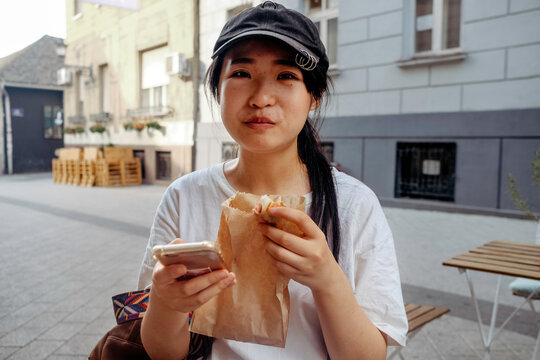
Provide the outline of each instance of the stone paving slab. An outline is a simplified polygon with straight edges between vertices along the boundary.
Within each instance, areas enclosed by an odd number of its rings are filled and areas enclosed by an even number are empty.
[[[3,305],[0,309],[0,359],[45,359],[49,360],[86,359],[89,352],[102,335],[114,325],[111,295],[135,289],[139,269],[155,210],[165,189],[161,186],[143,186],[120,188],[89,188],[53,184],[50,174],[0,176],[0,290],[0,299]],[[535,228],[533,223],[521,220],[484,216],[390,208],[384,208],[394,235],[406,302],[450,307],[451,312],[421,328],[402,351],[406,359],[482,359],[482,346],[465,280],[454,268],[442,267],[442,261],[492,239],[532,242]],[[491,359],[530,359],[537,329],[532,312],[523,310],[515,323],[511,322],[494,345]],[[477,274],[478,291],[482,308],[491,306],[493,288],[492,277]],[[503,288],[501,312],[507,311],[518,300]],[[505,286],[512,279],[505,279]]]

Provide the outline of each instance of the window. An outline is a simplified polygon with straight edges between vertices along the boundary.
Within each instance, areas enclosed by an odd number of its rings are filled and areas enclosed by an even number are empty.
[[[110,113],[110,86],[109,69],[106,64],[99,67],[100,95],[100,111],[103,113]]]
[[[339,0],[310,0],[306,2],[309,16],[317,27],[319,31],[320,37],[326,48],[329,60],[330,67],[337,67],[337,61],[338,19],[338,10]]]
[[[404,197],[430,199],[448,201],[454,201],[454,190],[456,174],[456,143],[419,143],[397,142],[396,165],[396,171],[395,194],[396,198]]]
[[[167,86],[169,82],[169,77],[166,72],[166,57],[169,51],[167,47],[161,47],[159,48],[143,52],[141,58],[141,73],[141,108],[153,109],[162,108],[167,106]]]
[[[44,139],[62,139],[62,127],[63,121],[62,117],[63,115],[60,106],[45,105],[43,113],[44,117]]]
[[[171,180],[171,152],[156,152],[156,180]]]
[[[222,145],[222,161],[224,162],[236,158],[238,154],[238,146],[236,143],[232,142],[223,142]]]
[[[82,12],[82,4],[83,0],[73,0],[74,9],[73,16],[76,16],[81,14]]]
[[[452,49],[459,48],[461,4],[461,0],[416,0],[414,28],[415,38],[414,44],[416,53],[423,53],[428,52],[437,54],[442,52],[447,49]]]

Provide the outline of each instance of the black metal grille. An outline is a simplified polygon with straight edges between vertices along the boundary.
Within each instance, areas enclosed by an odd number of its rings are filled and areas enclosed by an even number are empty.
[[[156,152],[156,180],[171,180],[171,152]]]
[[[141,171],[142,179],[144,179],[146,178],[145,173],[145,151],[143,150],[133,150],[133,153],[134,157],[139,158],[141,162]]]
[[[447,201],[454,201],[455,174],[456,162],[456,143],[409,143],[397,142],[396,173],[395,196],[397,198],[403,197],[433,199]]]

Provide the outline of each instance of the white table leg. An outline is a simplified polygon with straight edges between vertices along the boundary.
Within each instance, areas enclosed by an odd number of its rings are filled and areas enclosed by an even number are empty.
[[[537,314],[532,300],[530,300],[528,301],[531,308],[531,309],[535,315],[537,322],[538,332],[536,340],[535,345],[532,356],[532,360],[536,360],[536,356],[538,352],[538,350],[540,346],[540,319]]]
[[[467,281],[477,316],[477,319],[484,347],[484,360],[491,360],[490,354],[491,346],[494,340],[509,321],[523,306],[526,303],[530,303],[532,307],[531,299],[536,292],[533,292],[527,297],[523,301],[520,305],[516,307],[513,311],[505,320],[499,328],[494,333],[498,309],[498,304],[502,275],[498,275],[497,285],[494,298],[491,319],[487,336],[484,332],[482,320],[477,298],[474,291],[474,287],[472,279],[468,270],[459,268],[459,273],[465,273]],[[535,360],[537,350],[539,346],[540,334],[539,334],[533,354],[533,360]]]

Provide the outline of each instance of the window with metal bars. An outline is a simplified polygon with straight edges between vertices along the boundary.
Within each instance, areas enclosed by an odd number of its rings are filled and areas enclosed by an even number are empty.
[[[430,199],[448,201],[454,201],[454,196],[456,172],[456,143],[421,143],[397,142],[396,165],[395,197],[400,198],[405,197]]]

